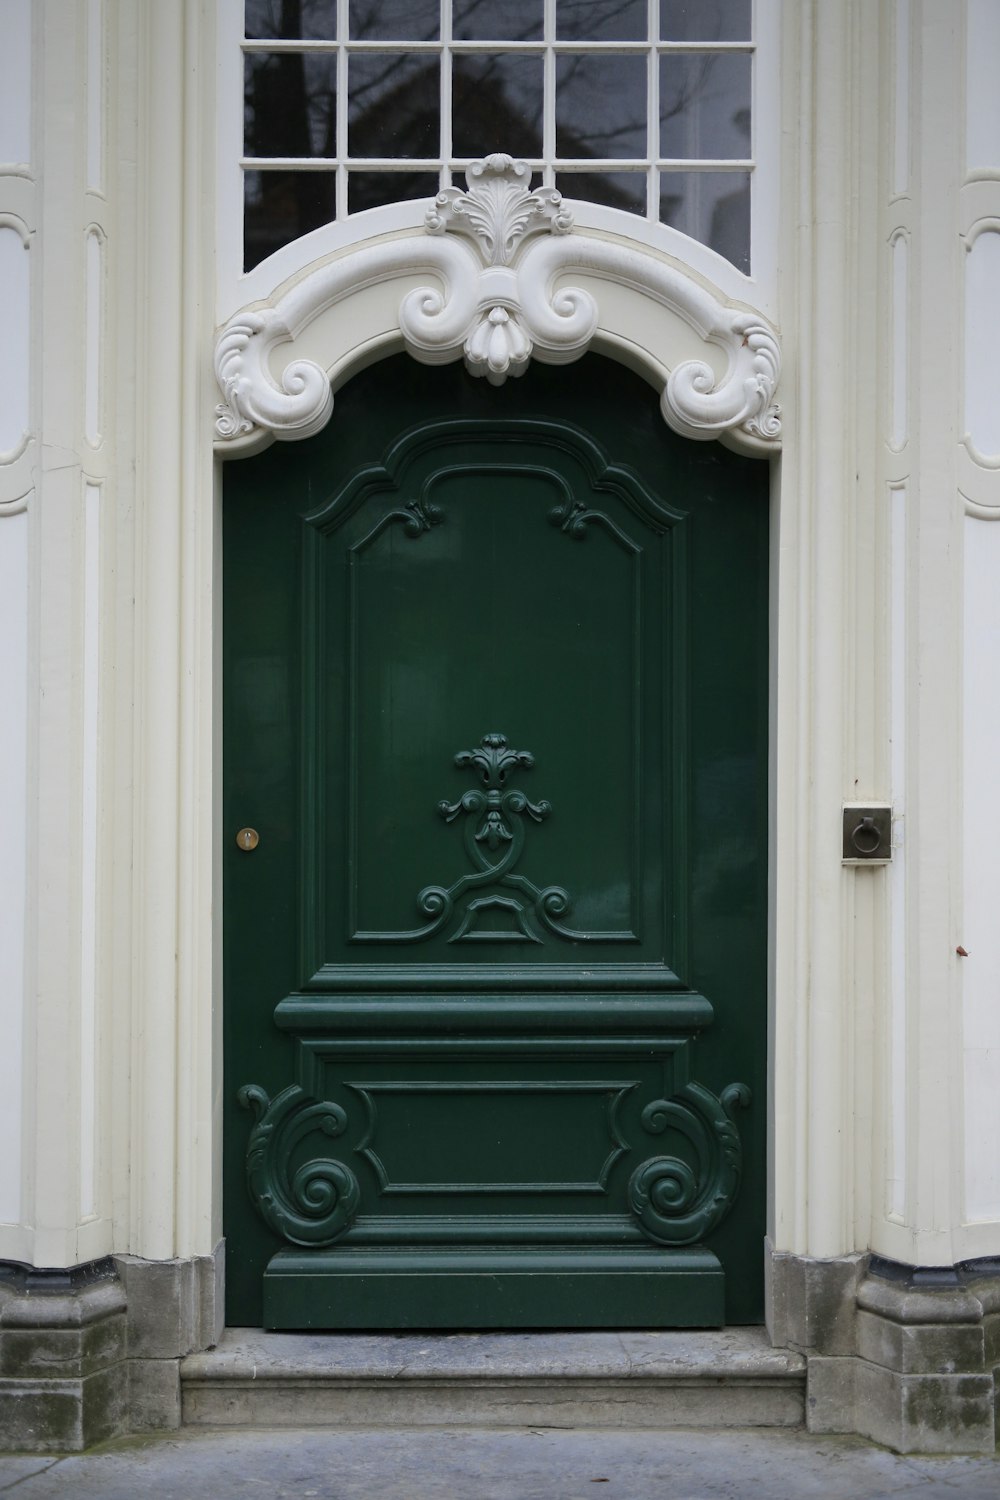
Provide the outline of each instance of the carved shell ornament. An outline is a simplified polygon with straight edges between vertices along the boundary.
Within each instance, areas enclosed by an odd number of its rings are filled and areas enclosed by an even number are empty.
[[[425,234],[385,240],[311,269],[272,305],[237,313],[221,332],[215,349],[215,370],[223,398],[216,408],[216,436],[223,445],[263,429],[285,439],[305,438],[324,426],[334,406],[328,375],[318,363],[293,357],[275,378],[270,364],[275,347],[289,343],[321,313],[365,287],[396,277],[430,272],[437,283],[410,290],[401,301],[397,320],[405,348],[419,361],[433,365],[463,358],[469,372],[496,385],[524,372],[532,356],[551,364],[577,360],[592,343],[601,323],[598,301],[589,290],[561,283],[575,273],[627,286],[680,316],[705,342],[725,350],[729,364],[721,378],[707,360],[685,360],[671,369],[661,395],[661,410],[670,427],[685,436],[706,439],[734,431],[759,450],[776,447],[780,439],[780,410],[773,399],[780,372],[780,349],[775,332],[758,313],[730,305],[684,270],[633,245],[575,232],[572,213],[556,189],[530,187],[531,170],[526,163],[499,152],[469,165],[466,191],[451,187],[438,194],[425,216]]]

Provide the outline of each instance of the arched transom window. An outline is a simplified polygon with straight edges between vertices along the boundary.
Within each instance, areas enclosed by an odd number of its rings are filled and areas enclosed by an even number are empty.
[[[245,0],[243,181],[245,270],[308,231],[382,205],[433,196],[476,159],[499,150],[528,160],[544,183],[571,197],[671,226],[719,252],[743,272],[750,274],[755,44],[752,0]]]

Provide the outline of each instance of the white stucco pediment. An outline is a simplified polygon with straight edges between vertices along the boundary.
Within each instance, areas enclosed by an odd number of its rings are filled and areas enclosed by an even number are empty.
[[[216,436],[222,453],[247,452],[269,438],[302,439],[320,430],[332,413],[334,388],[375,357],[403,348],[422,363],[437,364],[463,358],[469,372],[497,385],[524,372],[532,358],[551,364],[569,363],[594,348],[633,366],[660,391],[663,417],[680,435],[700,439],[722,438],[753,453],[776,451],[780,441],[780,412],[774,398],[781,368],[778,333],[759,310],[736,303],[690,266],[636,239],[576,226],[571,206],[553,189],[530,189],[530,167],[497,153],[470,166],[467,191],[449,188],[433,199],[421,229],[368,238],[301,268],[261,301],[240,310],[222,328],[215,346],[215,370],[223,398],[216,410]]]

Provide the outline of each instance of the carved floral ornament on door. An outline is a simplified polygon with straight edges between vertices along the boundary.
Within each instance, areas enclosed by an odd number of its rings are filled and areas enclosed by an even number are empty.
[[[404,348],[420,362],[439,365],[463,357],[468,371],[496,385],[524,372],[533,356],[549,364],[569,363],[583,355],[598,335],[602,312],[589,289],[557,284],[564,275],[576,273],[623,286],[678,315],[707,344],[724,349],[729,363],[721,379],[706,359],[683,359],[670,370],[661,394],[661,410],[668,425],[686,438],[711,439],[726,435],[751,452],[774,452],[780,444],[780,409],[773,399],[781,368],[777,333],[758,312],[732,305],[680,267],[636,246],[574,232],[573,214],[556,189],[531,187],[527,163],[498,152],[470,165],[466,192],[451,187],[438,194],[425,216],[425,235],[385,240],[311,268],[271,305],[238,312],[223,329],[216,344],[215,371],[225,400],[216,407],[216,435],[223,446],[263,431],[285,439],[306,438],[324,427],[333,409],[333,397],[327,372],[313,360],[291,358],[275,381],[270,357],[277,346],[290,343],[323,312],[369,286],[404,275],[431,273],[442,285],[411,289],[401,300],[397,321]]]

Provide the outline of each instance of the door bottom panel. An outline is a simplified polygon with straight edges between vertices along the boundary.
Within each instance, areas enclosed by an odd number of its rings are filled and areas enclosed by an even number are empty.
[[[283,1250],[273,1256],[263,1277],[264,1327],[284,1330],[334,1327],[338,1329],[469,1328],[720,1327],[724,1321],[724,1274],[717,1257],[698,1244],[681,1250],[631,1246],[618,1248],[563,1247],[379,1249]]]

